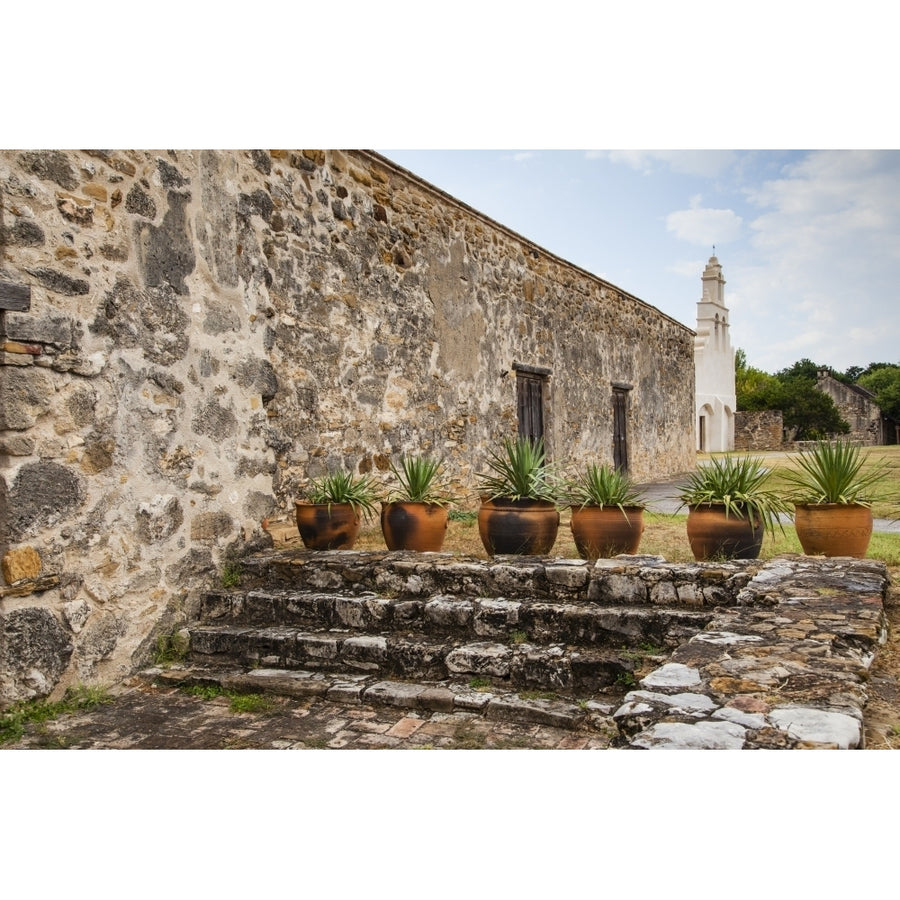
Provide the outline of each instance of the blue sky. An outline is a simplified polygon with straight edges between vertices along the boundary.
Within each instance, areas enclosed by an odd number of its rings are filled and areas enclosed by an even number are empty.
[[[382,154],[553,253],[609,281],[693,328],[701,292],[700,278],[713,247],[724,271],[734,346],[745,349],[750,364],[772,373],[804,357],[840,370],[875,361],[900,363],[900,315],[897,295],[900,278],[900,151],[698,150],[668,151],[502,150],[381,150]]]

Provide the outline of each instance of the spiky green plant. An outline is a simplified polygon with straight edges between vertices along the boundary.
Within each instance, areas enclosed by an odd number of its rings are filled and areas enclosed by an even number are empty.
[[[583,470],[565,480],[563,495],[568,505],[582,507],[590,505],[601,508],[615,506],[624,512],[624,507],[643,507],[644,501],[642,495],[627,474],[606,464],[600,465],[592,462]]]
[[[370,517],[375,515],[379,491],[377,483],[371,476],[355,476],[348,472],[340,471],[312,480],[307,491],[308,500],[314,504],[327,504],[348,503],[357,511]]]
[[[487,464],[491,472],[478,474],[478,488],[480,493],[492,500],[503,496],[514,500],[529,499],[556,502],[558,488],[552,466],[547,463],[543,440],[520,437],[514,440],[509,438],[504,439],[502,453],[490,450]]]
[[[783,532],[783,528],[778,515],[792,511],[789,502],[777,492],[766,487],[772,471],[765,467],[760,459],[749,457],[716,457],[691,474],[679,492],[681,507],[709,504],[722,506],[728,516],[739,518],[752,517],[753,521],[761,522],[766,530],[774,535],[776,524]]]
[[[875,488],[888,475],[886,466],[877,464],[863,472],[866,460],[859,446],[846,441],[820,441],[810,450],[803,450],[795,459],[800,471],[786,470],[783,475],[796,491],[794,499],[796,503],[819,504],[855,504],[870,507],[875,496]]]
[[[454,498],[440,486],[439,480],[443,467],[443,462],[427,456],[402,456],[399,467],[391,463],[391,471],[400,483],[400,489],[390,492],[388,500],[393,501],[436,504],[445,507],[450,505]]]

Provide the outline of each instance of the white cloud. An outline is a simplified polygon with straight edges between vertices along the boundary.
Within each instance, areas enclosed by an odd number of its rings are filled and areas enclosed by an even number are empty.
[[[514,153],[510,156],[505,157],[506,159],[510,159],[515,162],[522,162],[538,157],[537,153],[533,151],[521,151]]]
[[[750,223],[757,266],[742,273],[742,292],[749,301],[754,317],[766,321],[760,339],[777,340],[766,351],[805,351],[814,361],[844,369],[851,365],[864,365],[889,355],[884,361],[897,361],[897,286],[900,274],[900,154],[888,151],[817,151],[784,168],[779,176],[747,192],[748,200],[761,211]]]
[[[737,161],[738,155],[735,151],[727,150],[613,150],[609,151],[591,150],[586,153],[587,159],[604,158],[614,163],[626,165],[645,174],[649,174],[659,169],[669,169],[672,173],[714,178],[720,176]]]
[[[696,279],[700,284],[700,276],[704,269],[706,264],[706,260],[682,260],[674,263],[666,267],[666,270],[675,274]]]
[[[696,244],[710,246],[736,240],[741,236],[742,218],[730,209],[719,209],[703,208],[693,203],[700,198],[692,198],[692,207],[687,210],[682,210],[671,213],[666,217],[666,228],[678,238]]]

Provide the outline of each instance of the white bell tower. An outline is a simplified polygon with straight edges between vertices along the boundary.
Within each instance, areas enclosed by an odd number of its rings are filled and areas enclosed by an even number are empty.
[[[717,257],[712,255],[702,275],[702,296],[697,305],[697,324],[695,342],[696,450],[709,452],[734,450],[734,414],[736,402],[734,351],[731,344],[728,310],[724,301],[725,280]]]

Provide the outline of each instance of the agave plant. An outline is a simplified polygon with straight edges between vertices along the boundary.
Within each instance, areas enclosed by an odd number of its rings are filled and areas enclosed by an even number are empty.
[[[355,476],[348,472],[341,471],[323,476],[312,480],[307,491],[309,502],[315,504],[350,504],[357,513],[362,513],[372,517],[376,511],[375,504],[378,498],[378,484],[371,476]]]
[[[454,500],[450,494],[440,488],[439,481],[443,466],[443,462],[427,456],[402,456],[399,468],[391,462],[391,470],[400,483],[400,489],[392,492],[388,497],[389,501],[414,502],[447,506]]]
[[[859,446],[846,441],[829,442],[821,441],[816,443],[812,450],[802,451],[796,459],[801,471],[784,471],[784,477],[797,491],[796,502],[815,504],[855,504],[867,507],[871,506],[875,486],[888,474],[886,468],[882,463],[862,472],[866,459]]]
[[[555,502],[558,491],[552,467],[547,463],[543,440],[520,437],[514,440],[506,437],[503,443],[503,452],[490,451],[487,465],[491,471],[479,474],[478,488],[480,493],[492,500],[501,497],[517,500],[528,499]]]
[[[776,524],[784,531],[778,514],[790,512],[791,507],[787,500],[765,485],[772,474],[759,459],[750,457],[717,457],[691,474],[679,492],[681,507],[690,506],[714,505],[723,507],[727,516],[738,518],[750,517],[754,521],[762,523],[768,532],[773,533]]]
[[[624,512],[624,507],[641,507],[645,504],[643,497],[630,478],[623,472],[606,464],[602,465],[591,463],[582,471],[564,482],[564,495],[569,505],[581,507],[590,505],[600,507],[617,507]]]

